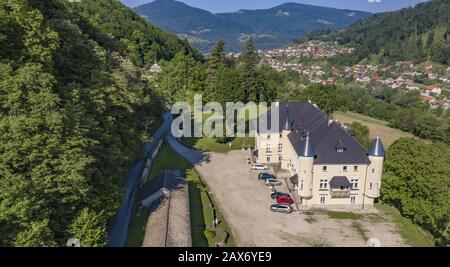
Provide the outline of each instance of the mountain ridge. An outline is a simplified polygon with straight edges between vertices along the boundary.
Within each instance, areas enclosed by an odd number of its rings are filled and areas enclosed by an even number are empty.
[[[363,19],[339,31],[329,30],[322,30],[310,33],[305,39],[318,39],[328,41],[337,41],[343,44],[350,45],[356,47],[355,54],[353,60],[356,62],[370,57],[374,60],[380,61],[405,60],[426,61],[430,60],[444,64],[450,64],[450,1],[446,0],[435,0],[427,2],[421,3],[412,8],[406,8],[396,11],[375,14],[369,17]]]
[[[227,50],[235,52],[241,51],[249,37],[253,37],[256,45],[259,49],[270,49],[285,45],[302,36],[311,30],[327,28],[341,28],[369,15],[371,13],[345,9],[339,9],[288,2],[268,9],[244,10],[228,13],[214,13],[198,8],[192,7],[182,2],[171,0],[158,0],[133,8],[137,13],[147,18],[153,23],[166,30],[177,34],[181,37],[187,38],[191,45],[204,52],[209,51],[216,42],[222,39],[227,43]]]

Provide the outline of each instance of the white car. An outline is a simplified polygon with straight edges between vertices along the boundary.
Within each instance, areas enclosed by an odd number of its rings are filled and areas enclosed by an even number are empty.
[[[268,170],[269,168],[269,167],[263,164],[258,163],[254,163],[253,165],[252,163],[251,169],[254,170]]]
[[[267,179],[266,181],[265,179],[265,184],[268,186],[278,186],[282,185],[282,182],[277,180],[278,179]]]

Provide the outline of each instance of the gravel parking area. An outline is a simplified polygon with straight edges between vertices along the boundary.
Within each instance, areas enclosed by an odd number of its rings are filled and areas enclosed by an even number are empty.
[[[365,246],[367,238],[375,237],[381,241],[382,246],[404,246],[402,239],[396,231],[394,223],[384,220],[375,222],[364,219],[358,220],[356,225],[354,220],[336,219],[330,219],[326,212],[321,211],[302,213],[293,206],[295,211],[290,214],[273,213],[269,209],[270,205],[276,202],[270,198],[271,189],[257,179],[258,171],[251,171],[246,161],[249,151],[233,151],[226,154],[208,153],[206,161],[200,161],[196,163],[196,169],[208,185],[232,229],[235,238],[239,246],[316,246],[320,245],[329,246]],[[288,192],[286,183],[283,179],[283,185],[276,188],[282,192]]]
[[[368,238],[378,238],[382,246],[406,246],[395,225],[391,219],[379,214],[375,216],[366,214],[360,219],[355,220],[349,219],[330,219],[326,211],[310,211],[300,212],[294,207],[295,211],[290,214],[272,213],[268,207],[276,202],[270,198],[271,189],[257,179],[258,171],[251,171],[246,159],[250,151],[232,151],[226,154],[216,153],[204,153],[190,149],[182,145],[170,135],[167,140],[174,149],[191,163],[207,185],[232,230],[234,238],[238,246],[257,246],[262,247],[285,246],[366,246]],[[278,191],[288,191],[284,180]],[[374,207],[371,212],[378,213]]]

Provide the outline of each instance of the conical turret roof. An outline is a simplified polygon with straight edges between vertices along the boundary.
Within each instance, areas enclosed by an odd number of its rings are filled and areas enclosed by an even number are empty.
[[[286,106],[286,116],[285,121],[283,126],[283,130],[287,130],[287,131],[291,130],[291,122],[289,114],[289,103],[287,103]]]
[[[371,156],[380,157],[384,157],[385,155],[385,151],[383,145],[379,136],[377,136],[375,140],[373,142],[368,151],[368,155]]]
[[[309,132],[307,132],[306,137],[302,139],[301,144],[300,142],[299,156],[304,157],[314,157],[315,155],[315,150],[314,152],[312,141],[311,143]]]

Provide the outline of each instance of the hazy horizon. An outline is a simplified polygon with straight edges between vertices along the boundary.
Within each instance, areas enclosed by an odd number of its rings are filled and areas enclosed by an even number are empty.
[[[182,2],[183,2],[190,6],[203,9],[213,13],[234,12],[243,9],[264,9],[274,7],[284,3],[292,2],[320,6],[363,11],[371,12],[373,13],[398,10],[405,7],[412,6],[418,3],[427,1],[429,0],[229,0],[225,1],[221,0],[176,0]],[[126,6],[135,7],[146,3],[153,2],[153,0],[121,0]]]

